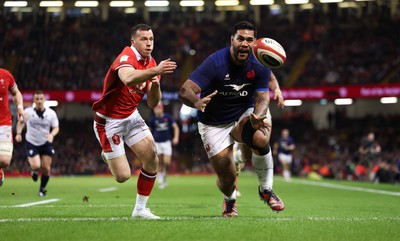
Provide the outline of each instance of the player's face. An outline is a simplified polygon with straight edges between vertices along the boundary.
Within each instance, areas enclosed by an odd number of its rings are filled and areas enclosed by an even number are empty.
[[[255,40],[254,32],[255,31],[251,30],[241,29],[243,30],[238,30],[236,34],[235,35],[231,37],[231,55],[233,59],[233,61],[237,64],[245,64],[248,59],[250,56]]]
[[[162,116],[163,112],[163,106],[159,105],[157,106],[153,109],[156,116],[158,116],[158,117]]]
[[[134,38],[131,38],[131,42],[134,47],[138,50],[142,57],[147,58],[150,56],[154,46],[154,38],[152,30],[138,30]]]
[[[44,106],[45,98],[44,94],[36,94],[35,93],[34,98],[33,100],[36,106],[35,108],[40,109],[44,109]]]

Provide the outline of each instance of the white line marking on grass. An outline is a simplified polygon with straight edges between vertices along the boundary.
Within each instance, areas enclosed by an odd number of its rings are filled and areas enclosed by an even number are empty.
[[[109,187],[107,188],[101,188],[97,190],[100,192],[109,192],[117,190],[117,187]]]
[[[60,201],[60,199],[48,199],[50,200],[45,200],[41,201],[28,203],[24,204],[21,204],[13,206],[14,207],[27,207],[37,205],[49,203],[54,202]]]
[[[258,217],[255,218],[251,217],[238,217],[234,219],[237,219],[253,221],[274,221],[272,222],[281,221],[333,221],[354,222],[377,221],[400,221],[400,217],[358,217],[350,218],[328,217],[292,217],[276,218],[264,217],[266,218]],[[4,219],[0,219],[0,223],[4,223],[6,222],[10,223],[21,222],[76,222],[99,221],[128,221],[133,220],[129,217],[93,217],[71,218],[63,218],[26,218]],[[183,216],[179,217],[162,217],[160,221],[182,221],[191,220],[195,221],[214,220],[230,220],[224,217],[200,217]],[[152,219],[147,221],[153,221]]]
[[[325,187],[333,188],[337,189],[348,190],[365,192],[377,194],[382,194],[396,196],[400,196],[400,192],[396,192],[390,191],[381,190],[366,188],[350,186],[341,185],[322,182],[313,181],[303,180],[292,180],[292,182],[297,183],[309,185]]]

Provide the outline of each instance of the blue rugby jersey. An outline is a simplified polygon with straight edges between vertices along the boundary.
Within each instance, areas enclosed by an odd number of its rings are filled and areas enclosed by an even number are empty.
[[[203,113],[199,111],[199,121],[205,124],[214,125],[229,123],[238,120],[241,115],[250,107],[254,105],[253,97],[255,91],[268,91],[269,77],[271,73],[271,69],[262,65],[256,60],[252,54],[245,66],[238,66],[233,63],[229,51],[231,47],[229,47],[219,50],[208,57],[204,61],[190,76],[189,79],[196,83],[202,89],[201,94],[202,98],[217,90],[218,94],[213,97]]]
[[[278,141],[278,153],[291,154],[292,152],[291,150],[287,150],[286,148],[291,145],[294,144],[294,140],[290,135],[289,137],[285,138],[280,137]]]
[[[154,116],[149,122],[149,126],[152,130],[155,141],[156,142],[163,142],[167,141],[172,140],[173,136],[172,124],[176,122],[175,121],[171,115],[167,113],[164,113],[162,117],[158,117]]]

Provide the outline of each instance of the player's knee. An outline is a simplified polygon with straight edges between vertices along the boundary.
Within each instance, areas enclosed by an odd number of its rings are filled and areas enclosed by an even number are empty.
[[[260,148],[258,147],[254,149],[259,153],[256,153],[262,156],[267,155],[270,151],[270,146],[268,145],[264,146],[266,147]]]
[[[10,164],[12,158],[10,157],[12,156],[5,155],[1,155],[0,153],[0,168],[8,168]]]
[[[115,175],[115,180],[119,183],[123,183],[128,180],[129,180],[131,175],[117,175],[116,177]]]
[[[247,121],[243,126],[242,132],[241,135],[243,143],[251,147],[253,146],[253,137],[255,133],[255,131],[252,126],[250,121]]]

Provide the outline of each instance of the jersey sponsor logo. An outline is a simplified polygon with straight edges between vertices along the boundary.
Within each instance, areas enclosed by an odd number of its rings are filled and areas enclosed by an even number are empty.
[[[115,145],[119,145],[120,143],[120,139],[119,135],[115,134],[114,134],[112,138],[112,140]]]
[[[244,83],[246,84],[238,85],[232,84],[226,85],[232,87],[235,91],[239,91],[245,87],[245,86],[250,85],[252,84],[249,83]]]
[[[128,61],[129,56],[127,55],[123,55],[122,57],[121,55],[120,62],[124,62]]]
[[[250,85],[252,85],[249,83],[245,83],[241,85],[230,84],[224,86],[228,86],[230,87],[235,91],[222,91],[218,93],[225,96],[246,96],[248,95],[248,91],[244,90],[242,90],[245,86]]]

